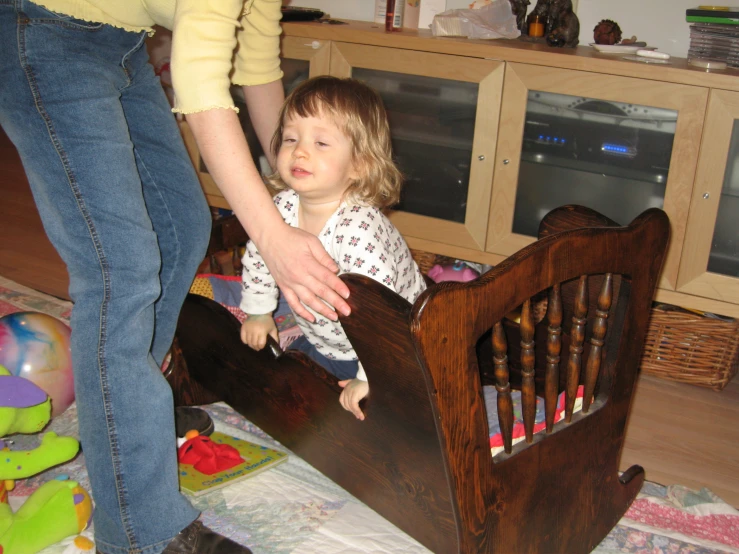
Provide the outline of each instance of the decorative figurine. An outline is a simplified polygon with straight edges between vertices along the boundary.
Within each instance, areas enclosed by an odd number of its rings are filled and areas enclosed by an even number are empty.
[[[516,16],[517,26],[523,36],[528,34],[527,20],[526,15],[530,1],[528,0],[509,0],[512,10],[513,15]]]
[[[527,36],[526,40],[537,42],[544,41],[550,46],[563,47],[576,47],[579,41],[579,21],[572,7],[572,0],[537,0],[537,4],[526,19],[526,23],[521,30],[522,34]],[[538,31],[540,22],[544,24],[544,32],[542,37],[539,32],[531,33],[534,29]],[[510,0],[513,12],[516,14],[518,0]]]
[[[573,9],[571,0],[551,0],[549,12],[551,28],[546,30],[546,41],[549,46],[564,47],[576,47],[579,41],[579,34],[580,28],[579,21]]]

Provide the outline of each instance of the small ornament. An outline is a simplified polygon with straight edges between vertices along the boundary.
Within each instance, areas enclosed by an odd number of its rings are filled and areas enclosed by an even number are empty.
[[[622,32],[618,24],[612,20],[604,19],[597,24],[594,29],[594,41],[596,44],[611,45],[621,42]]]

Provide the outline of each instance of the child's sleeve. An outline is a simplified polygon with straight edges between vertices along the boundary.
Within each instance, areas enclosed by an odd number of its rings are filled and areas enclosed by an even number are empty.
[[[243,268],[242,273],[242,290],[240,308],[245,313],[254,315],[272,313],[276,309],[279,291],[264,261],[252,241],[247,241],[245,254],[242,259]]]
[[[365,371],[361,362],[358,362],[358,371],[356,377],[358,379],[367,382],[368,380]]]
[[[398,270],[393,252],[398,245],[393,245],[392,240],[378,212],[367,208],[357,211],[346,210],[339,220],[334,235],[334,244],[335,260],[339,266],[341,273],[353,273],[365,275],[380,283],[397,293]]]

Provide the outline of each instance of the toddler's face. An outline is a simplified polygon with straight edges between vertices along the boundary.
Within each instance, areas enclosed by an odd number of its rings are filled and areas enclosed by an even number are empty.
[[[352,145],[349,139],[331,119],[322,115],[318,117],[288,117],[285,121],[280,147],[277,158],[277,169],[283,181],[292,189],[299,193],[302,199],[325,202],[340,200],[348,187],[358,176],[352,158]]]

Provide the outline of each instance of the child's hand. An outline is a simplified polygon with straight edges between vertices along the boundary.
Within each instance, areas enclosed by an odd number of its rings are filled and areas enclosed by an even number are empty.
[[[270,335],[279,343],[278,331],[271,314],[259,314],[257,315],[249,315],[247,319],[242,323],[240,334],[241,340],[255,350],[262,350],[266,344],[267,336]]]
[[[355,378],[355,379],[339,381],[339,385],[344,389],[341,394],[339,399],[342,407],[351,412],[360,420],[364,420],[365,416],[359,407],[359,402],[369,393],[369,386],[367,381],[363,381]]]

